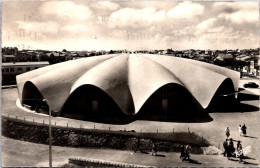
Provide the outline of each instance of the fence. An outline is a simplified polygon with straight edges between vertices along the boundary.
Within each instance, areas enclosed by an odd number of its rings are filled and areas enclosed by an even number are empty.
[[[142,133],[146,132],[159,133],[173,133],[177,130],[174,128],[170,128],[166,130],[168,131],[162,130],[158,128],[149,129],[149,131],[142,128],[128,128],[131,126],[125,127],[127,126],[110,125],[108,124],[94,123],[86,121],[82,121],[64,118],[56,117],[51,117],[51,123],[52,127],[56,127],[73,128],[83,129],[100,130],[116,131],[133,132],[138,132]],[[40,114],[37,116],[31,117],[33,116],[22,116],[7,114],[2,114],[2,117],[4,117],[8,119],[14,120],[18,122],[22,122],[27,124],[38,125],[42,125],[46,126],[49,125],[49,120],[48,115]],[[188,126],[187,131],[187,132],[191,132]]]
[[[1,89],[16,88],[17,88],[17,85],[3,85],[5,86],[1,86]]]

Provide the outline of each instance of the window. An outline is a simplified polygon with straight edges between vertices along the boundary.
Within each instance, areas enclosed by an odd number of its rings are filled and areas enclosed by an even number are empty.
[[[14,72],[14,68],[10,68],[10,72]]]
[[[22,71],[22,68],[18,68],[18,71]]]
[[[30,67],[26,67],[26,71],[30,71]]]
[[[7,69],[4,71],[9,72],[9,68],[5,68]]]

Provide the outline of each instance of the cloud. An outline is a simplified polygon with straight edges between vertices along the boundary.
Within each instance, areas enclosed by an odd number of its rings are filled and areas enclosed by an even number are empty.
[[[190,18],[197,15],[202,15],[204,12],[204,6],[200,5],[201,4],[194,3],[187,1],[185,2],[183,2],[178,5],[174,8],[168,11],[167,16],[177,18]]]
[[[259,27],[252,23],[258,23],[258,3],[254,2],[175,2],[165,1],[141,2],[127,1],[123,2],[107,1],[86,2],[80,1],[25,1],[21,2],[17,1],[3,3],[3,10],[2,37],[4,45],[25,44],[34,45],[34,48],[59,49],[79,50],[126,49],[144,48],[145,49],[161,49],[172,48],[176,50],[191,48],[202,48],[218,49],[255,47],[258,43],[258,31]]]
[[[212,33],[216,33],[223,32],[225,28],[225,26],[220,26],[218,27],[213,28],[209,29],[208,28],[208,32]]]
[[[92,13],[90,9],[87,6],[75,4],[74,2],[68,1],[48,1],[50,2],[46,2],[41,6],[40,10],[43,14],[44,15],[53,15],[58,17],[62,19],[72,19],[81,20],[85,20],[91,17]]]
[[[108,10],[113,11],[117,10],[120,6],[119,4],[108,1],[100,1],[92,3],[90,7],[93,8],[100,10]]]
[[[217,16],[220,18],[224,18],[224,19],[232,22],[237,24],[248,23],[257,23],[259,20],[259,12],[257,11],[238,11],[238,12],[227,14],[223,13]]]
[[[200,34],[209,33],[223,33],[227,27],[228,26],[226,26],[222,24],[221,23],[219,18],[218,17],[214,17],[203,21],[197,25],[195,31],[193,33],[197,34],[196,35]]]
[[[29,22],[21,21],[17,21],[15,22],[19,25],[17,27],[20,29],[30,32],[34,32],[47,33],[56,33],[58,31],[59,25],[55,22],[51,21],[45,22]]]
[[[81,24],[75,24],[73,25],[67,25],[61,28],[62,31],[67,31],[73,33],[83,32],[87,30],[89,28],[85,25]]]
[[[208,29],[213,27],[217,20],[216,18],[211,18],[209,19],[204,21],[197,25],[197,28],[201,31],[206,31]]]
[[[229,11],[233,11],[242,10],[252,11],[250,10],[257,10],[258,8],[258,2],[216,2],[213,4],[213,8],[219,9],[223,11],[228,11],[227,9],[234,9]]]
[[[127,26],[135,28],[136,27],[148,26],[154,23],[160,22],[161,21],[165,19],[165,11],[163,10],[157,12],[154,8],[149,7],[149,8],[138,9],[130,8],[124,8],[112,13],[110,16],[110,20],[112,20],[115,22],[110,25],[114,26],[123,27],[127,27]]]
[[[256,2],[215,2],[213,6],[214,8],[219,9],[220,13],[219,13],[218,17],[226,20],[236,24],[249,23],[256,23],[259,19],[258,3]]]

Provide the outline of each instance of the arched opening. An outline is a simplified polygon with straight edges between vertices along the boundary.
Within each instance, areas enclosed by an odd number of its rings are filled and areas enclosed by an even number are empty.
[[[70,96],[65,103],[61,111],[60,115],[64,117],[82,120],[97,122],[115,124],[123,124],[128,123],[132,121],[132,116],[125,115],[111,97],[107,95],[104,91],[97,87],[92,85],[83,85],[76,89]]]
[[[41,100],[43,100],[43,96],[42,95],[38,89],[32,82],[28,81],[24,84],[24,86],[22,94],[22,105],[25,105],[30,106],[31,110],[39,111],[37,110],[39,109],[43,109],[44,111],[48,111],[48,106]]]
[[[238,102],[236,101],[235,94],[234,86],[232,80],[229,78],[228,78],[224,80],[217,90],[212,99],[207,109],[209,112],[220,111],[227,111],[230,109],[234,108],[234,106],[236,106]]]
[[[184,87],[178,84],[167,84],[160,88],[154,93],[151,96],[145,103],[138,113],[137,117],[144,120],[164,121],[169,122],[205,122],[212,121],[211,117],[206,113],[204,111],[200,104],[196,100]]]

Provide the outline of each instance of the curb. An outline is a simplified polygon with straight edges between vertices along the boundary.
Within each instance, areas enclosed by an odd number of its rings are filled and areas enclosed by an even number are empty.
[[[110,166],[121,167],[125,167],[142,168],[153,168],[153,166],[148,166],[136,164],[132,164],[120,162],[109,161],[97,159],[91,159],[79,157],[77,157],[73,156],[69,158],[69,163],[80,163],[78,162],[83,163],[92,163],[99,164],[105,166],[105,165]]]

